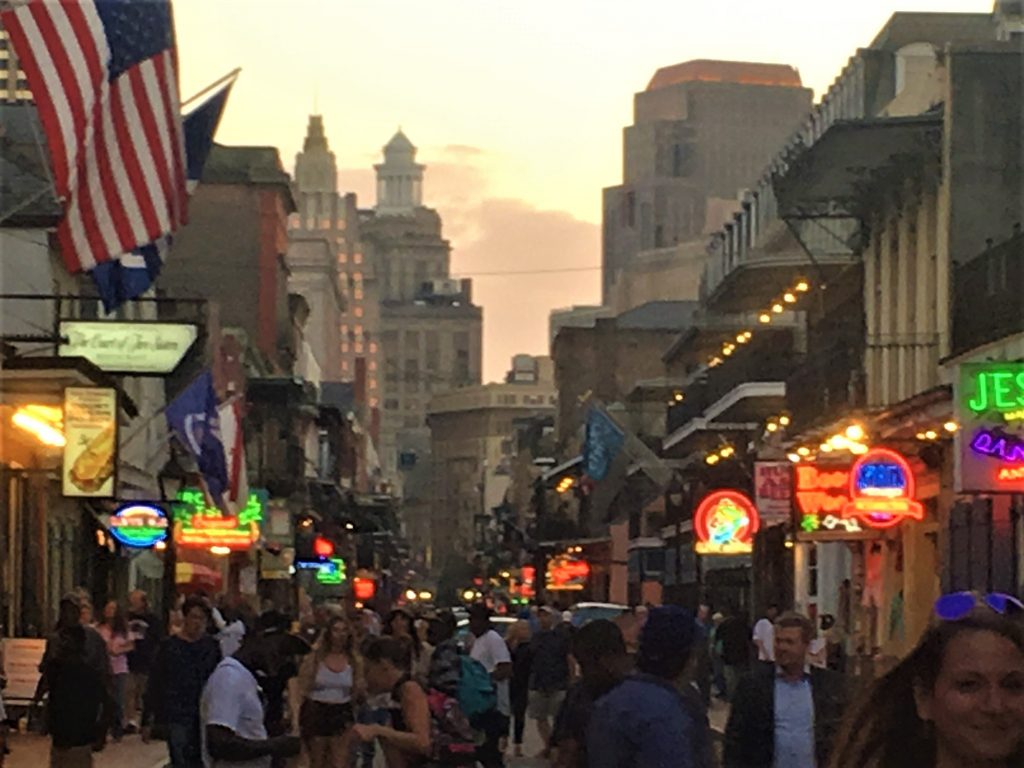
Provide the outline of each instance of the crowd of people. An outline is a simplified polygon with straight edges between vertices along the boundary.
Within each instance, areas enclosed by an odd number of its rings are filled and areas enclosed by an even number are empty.
[[[105,740],[138,730],[144,740],[164,739],[171,768],[278,768],[302,752],[309,768],[368,768],[379,750],[389,768],[455,765],[503,766],[507,756],[522,756],[525,723],[533,720],[543,746],[539,756],[558,768],[907,768],[1024,768],[1024,606],[1010,595],[948,594],[936,604],[934,622],[915,650],[851,705],[848,681],[809,618],[772,607],[751,630],[741,619],[671,606],[638,609],[613,620],[599,619],[579,627],[544,604],[524,612],[503,637],[493,628],[490,610],[480,603],[468,609],[468,636],[460,637],[452,611],[393,611],[384,617],[353,603],[320,606],[298,624],[271,607],[254,617],[196,595],[182,600],[166,634],[141,592],[135,592],[124,607],[110,601],[97,619],[83,594],[65,595],[40,668],[53,768],[88,767]],[[725,733],[717,739],[709,726],[708,705],[715,695],[731,702]]]

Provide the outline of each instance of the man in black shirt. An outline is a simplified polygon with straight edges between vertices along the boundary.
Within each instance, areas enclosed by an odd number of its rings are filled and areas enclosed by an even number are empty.
[[[748,622],[738,614],[733,613],[721,623],[716,632],[716,643],[720,644],[721,650],[721,657],[726,685],[726,697],[731,701],[735,692],[737,684],[741,676],[747,672],[751,656],[751,631]]]
[[[569,643],[568,634],[555,628],[555,611],[546,605],[539,609],[539,631],[531,642],[531,672],[530,677],[528,711],[530,718],[536,721],[539,733],[544,744],[544,748],[540,756],[545,758],[550,754],[551,722],[557,714],[565,697],[569,682]]]
[[[180,635],[168,638],[160,647],[150,672],[145,693],[142,721],[143,741],[149,741],[154,726],[167,735],[170,764],[174,768],[202,768],[200,717],[199,706],[204,685],[221,659],[220,646],[216,639],[206,632],[211,613],[208,604],[197,596],[185,600],[182,609],[184,624]]]
[[[163,634],[162,624],[156,615],[150,610],[146,593],[140,589],[129,593],[129,608],[128,619],[130,636],[134,643],[133,650],[128,653],[129,676],[125,696],[125,717],[128,732],[133,732],[139,724],[138,720],[148,677],[158,652]]]

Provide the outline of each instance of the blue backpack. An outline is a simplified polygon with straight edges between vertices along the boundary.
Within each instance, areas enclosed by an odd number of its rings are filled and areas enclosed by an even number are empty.
[[[460,678],[457,693],[458,704],[467,718],[473,719],[496,708],[497,704],[497,692],[490,675],[482,664],[467,655],[461,655],[460,660]]]

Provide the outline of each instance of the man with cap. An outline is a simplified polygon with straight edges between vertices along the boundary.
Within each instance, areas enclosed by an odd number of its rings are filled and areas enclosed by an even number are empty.
[[[105,738],[105,725],[112,712],[112,675],[105,642],[95,629],[82,624],[82,601],[78,594],[71,593],[62,597],[56,631],[49,639],[39,668],[42,676],[41,689],[48,692],[47,725],[52,740],[50,763],[51,768],[88,768],[93,765],[92,752],[102,748]]]
[[[569,683],[570,672],[569,661],[569,635],[555,626],[556,611],[548,606],[541,606],[538,616],[540,628],[531,641],[531,669],[529,685],[528,714],[536,723],[544,747],[539,757],[548,757],[550,751],[551,725],[563,702]]]
[[[691,655],[700,637],[693,615],[678,607],[668,606],[651,609],[640,635],[636,673],[599,700],[595,706],[588,731],[587,742],[589,768],[704,768],[710,755],[710,739],[706,719],[689,698],[680,692],[689,685]]]

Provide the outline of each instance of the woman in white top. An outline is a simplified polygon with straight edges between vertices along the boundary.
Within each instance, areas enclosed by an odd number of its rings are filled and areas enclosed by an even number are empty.
[[[293,719],[297,723],[309,756],[309,768],[325,768],[347,765],[351,750],[352,726],[355,721],[355,703],[364,696],[365,688],[361,660],[354,648],[354,639],[346,618],[336,615],[329,620],[312,651],[303,661],[299,672],[297,696],[293,700],[298,709],[293,708]]]

